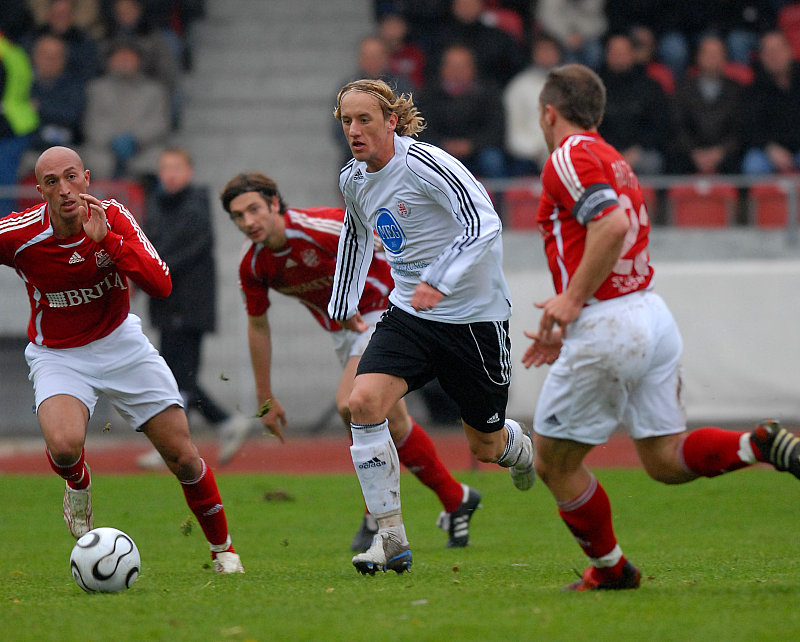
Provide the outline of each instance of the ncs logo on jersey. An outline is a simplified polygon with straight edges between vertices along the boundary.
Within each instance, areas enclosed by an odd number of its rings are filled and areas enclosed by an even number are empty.
[[[95,253],[96,263],[99,268],[102,268],[112,263],[112,260],[109,254],[105,250],[101,250]]]
[[[301,255],[302,257],[303,264],[309,267],[315,267],[319,265],[320,261],[319,257],[316,251],[312,249],[308,249],[303,251]]]
[[[375,229],[387,251],[393,254],[398,254],[406,247],[407,239],[401,227],[391,212],[391,211],[385,208],[381,208],[376,212],[375,225]]]
[[[406,206],[402,201],[398,201],[397,206],[398,212],[401,217],[405,218],[409,216],[409,212]]]

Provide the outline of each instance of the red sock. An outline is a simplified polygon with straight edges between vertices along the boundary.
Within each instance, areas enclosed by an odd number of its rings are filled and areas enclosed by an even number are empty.
[[[559,514],[585,553],[596,567],[592,571],[596,579],[601,582],[615,579],[620,576],[622,567],[626,560],[618,546],[613,530],[610,502],[606,493],[593,475],[590,485],[581,495],[567,502],[559,502]],[[597,563],[604,557],[603,566],[597,567]]]
[[[196,517],[208,541],[217,552],[224,550],[233,550],[230,544],[225,513],[213,472],[206,464],[202,459],[203,470],[196,480],[180,482],[188,505]]]
[[[84,448],[82,448],[81,453],[77,461],[69,465],[63,466],[55,462],[50,451],[46,447],[46,454],[51,468],[60,476],[65,479],[70,487],[76,490],[81,490],[87,488],[90,484],[90,474],[85,464]]]
[[[396,446],[400,462],[406,466],[420,481],[435,492],[443,505],[445,512],[453,512],[462,502],[464,491],[460,483],[454,479],[437,455],[435,447],[432,441],[425,431],[412,419],[412,428],[403,441]]]
[[[681,446],[681,457],[686,468],[692,472],[705,477],[712,477],[748,466],[750,462],[742,460],[739,453],[741,436],[746,433],[725,430],[715,427],[702,427],[692,432],[686,437]]]

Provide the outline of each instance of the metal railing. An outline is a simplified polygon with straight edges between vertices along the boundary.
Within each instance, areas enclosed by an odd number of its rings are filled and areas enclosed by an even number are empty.
[[[652,220],[655,224],[676,225],[686,228],[693,227],[692,221],[682,218],[678,224],[677,213],[680,188],[688,188],[687,192],[696,195],[695,204],[703,208],[703,196],[719,193],[719,188],[735,189],[735,196],[729,204],[730,209],[722,226],[751,226],[755,228],[767,227],[785,229],[785,238],[787,246],[797,246],[800,241],[800,175],[778,175],[758,176],[736,175],[649,175],[640,177],[640,182],[646,194]],[[513,224],[510,208],[511,199],[506,199],[506,194],[516,197],[528,190],[532,198],[527,207],[536,207],[541,190],[541,185],[538,175],[507,179],[486,179],[481,181],[494,199],[499,211],[506,221]],[[774,189],[772,211],[782,217],[785,212],[785,222],[778,222],[774,219],[767,223],[761,222],[758,216],[763,198],[753,190],[763,189],[763,185]],[[536,212],[524,212],[529,222]],[[709,225],[700,223],[696,227],[704,227]]]

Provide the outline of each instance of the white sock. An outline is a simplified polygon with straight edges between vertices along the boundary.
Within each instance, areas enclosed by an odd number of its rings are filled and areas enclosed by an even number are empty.
[[[497,464],[506,468],[520,464],[526,465],[526,462],[519,462],[520,459],[525,453],[523,445],[524,434],[520,425],[515,421],[511,419],[506,419],[505,424],[508,434],[508,438],[504,452],[497,461]]]
[[[380,527],[397,523],[402,524],[400,513],[400,466],[398,454],[388,429],[388,421],[384,420],[381,424],[351,424],[353,443],[350,450],[356,472],[368,510],[376,519]]]

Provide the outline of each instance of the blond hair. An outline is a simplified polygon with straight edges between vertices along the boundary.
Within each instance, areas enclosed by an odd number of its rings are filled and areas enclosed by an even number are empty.
[[[398,96],[385,81],[374,79],[360,79],[346,84],[338,93],[334,115],[337,119],[341,120],[341,105],[343,97],[352,91],[357,91],[369,94],[377,99],[385,118],[395,113],[398,118],[396,129],[397,134],[401,136],[415,136],[426,127],[424,120],[415,106],[411,94],[402,94]]]

